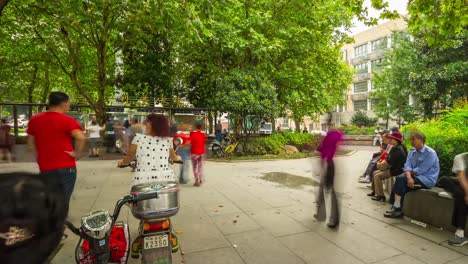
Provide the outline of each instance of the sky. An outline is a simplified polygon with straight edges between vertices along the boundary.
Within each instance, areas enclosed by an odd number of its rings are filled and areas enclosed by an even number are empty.
[[[389,9],[392,10],[396,10],[401,14],[407,14],[407,9],[406,9],[408,1],[409,0],[387,0],[389,3]],[[355,22],[355,26],[351,29],[351,34],[353,35],[369,29],[369,27],[365,26],[363,23],[356,20]],[[380,14],[377,10],[370,8],[370,0],[366,0],[365,3],[366,6],[369,7],[369,16],[374,17],[376,17]],[[380,20],[379,23],[380,24],[386,21],[387,20]]]

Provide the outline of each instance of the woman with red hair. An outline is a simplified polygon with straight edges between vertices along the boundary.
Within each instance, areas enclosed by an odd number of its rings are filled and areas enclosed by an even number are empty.
[[[133,180],[132,185],[161,181],[175,181],[175,176],[173,171],[169,164],[169,159],[176,161],[180,161],[181,157],[176,155],[174,151],[172,139],[170,136],[170,130],[169,123],[166,117],[163,115],[149,114],[145,122],[146,135],[140,134],[136,134],[132,142],[127,156],[119,162],[119,166],[125,165],[136,158],[137,162],[137,166]]]

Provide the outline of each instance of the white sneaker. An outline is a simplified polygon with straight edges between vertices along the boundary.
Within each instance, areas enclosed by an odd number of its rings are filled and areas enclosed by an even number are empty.
[[[370,183],[370,177],[368,176],[365,177],[358,180],[359,183]]]

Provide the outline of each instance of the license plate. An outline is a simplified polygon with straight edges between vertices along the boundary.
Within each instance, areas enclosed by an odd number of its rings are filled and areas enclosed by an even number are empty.
[[[169,242],[168,235],[166,234],[164,235],[159,235],[144,237],[144,249],[150,249],[161,248],[169,246]]]

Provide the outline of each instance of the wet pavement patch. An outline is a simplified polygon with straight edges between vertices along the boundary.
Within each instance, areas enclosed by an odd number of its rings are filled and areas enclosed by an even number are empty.
[[[276,183],[286,187],[291,188],[297,189],[302,187],[305,186],[318,186],[319,184],[318,182],[311,178],[304,177],[287,173],[281,172],[271,172],[269,173],[264,173],[260,178],[267,181]]]

